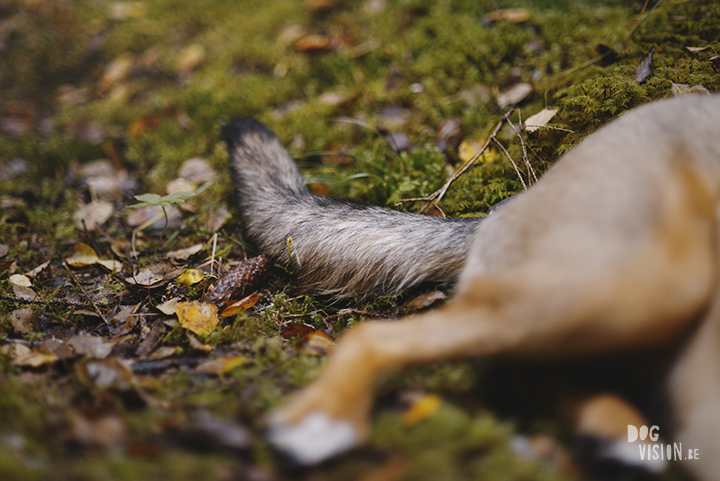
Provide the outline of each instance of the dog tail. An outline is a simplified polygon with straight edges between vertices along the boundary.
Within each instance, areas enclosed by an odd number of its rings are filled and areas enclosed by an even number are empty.
[[[293,268],[304,288],[319,293],[343,297],[375,291],[394,292],[427,281],[454,282],[465,262],[479,219],[447,219],[395,211],[344,200],[314,195],[308,189],[294,162],[273,132],[253,118],[233,119],[223,130],[229,153],[229,165],[233,178],[241,213],[248,237],[267,255]]]

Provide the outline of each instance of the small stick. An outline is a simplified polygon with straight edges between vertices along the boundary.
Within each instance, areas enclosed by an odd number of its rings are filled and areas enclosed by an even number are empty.
[[[110,324],[106,318],[99,309],[87,292],[82,286],[74,275],[69,268],[67,262],[63,263],[65,269],[75,284],[81,291],[88,300],[90,304],[98,316],[107,324]]]
[[[434,202],[436,206],[443,197],[450,185],[468,170],[487,149],[500,130],[503,124],[507,121],[509,117],[515,110],[514,108],[504,114],[504,115],[495,127],[492,133],[479,151],[458,170],[451,177],[441,188],[425,198],[407,199],[402,200],[395,205],[399,205],[406,202],[415,201],[425,201],[418,213],[422,213]]]

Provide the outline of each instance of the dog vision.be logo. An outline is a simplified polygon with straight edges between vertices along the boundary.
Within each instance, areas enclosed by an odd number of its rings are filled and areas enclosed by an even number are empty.
[[[654,425],[649,428],[643,425],[639,428],[632,425],[627,425],[628,429],[628,443],[634,443],[638,442],[640,461],[644,461],[665,460],[669,461],[692,460],[698,460],[700,455],[698,449],[688,449],[686,453],[683,452],[682,443],[665,444],[656,442],[659,440],[659,427]]]

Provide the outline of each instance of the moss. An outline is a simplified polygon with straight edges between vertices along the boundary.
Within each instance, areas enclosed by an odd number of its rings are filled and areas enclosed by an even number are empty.
[[[308,181],[324,184],[335,194],[390,207],[403,198],[427,196],[447,180],[451,166],[434,139],[441,121],[457,116],[463,124],[463,139],[485,139],[502,114],[492,94],[523,80],[534,87],[511,119],[515,124],[546,106],[562,108],[551,125],[565,130],[542,130],[526,136],[529,162],[539,174],[589,133],[636,105],[671,95],[673,82],[720,90],[720,76],[711,58],[720,48],[719,5],[714,1],[662,2],[642,20],[640,4],[615,0],[595,1],[388,0],[379,12],[367,8],[369,2],[342,2],[325,12],[298,1],[164,0],[144,3],[144,14],[119,20],[107,14],[116,2],[48,2],[42,0],[1,5],[0,66],[0,166],[19,156],[30,163],[26,173],[0,182],[0,242],[9,246],[0,274],[29,271],[49,259],[52,265],[33,282],[42,301],[60,296],[55,280],[64,276],[61,264],[67,245],[80,238],[107,248],[107,239],[130,239],[130,229],[118,220],[100,235],[76,232],[71,217],[79,200],[87,201],[87,193],[66,182],[70,164],[107,157],[110,145],[116,148],[118,161],[140,182],[139,191],[161,193],[184,159],[201,155],[223,173],[227,156],[218,131],[231,116],[252,114],[268,124],[298,158]],[[226,321],[207,339],[216,349],[211,355],[242,355],[248,362],[219,378],[196,374],[192,369],[173,368],[158,376],[141,376],[143,392],[172,403],[168,408],[121,409],[134,441],[153,443],[169,424],[197,405],[243,421],[258,438],[243,461],[168,449],[149,457],[87,451],[71,456],[55,422],[93,396],[73,375],[78,366],[71,361],[31,371],[12,366],[7,355],[0,360],[0,415],[3,433],[22,433],[29,448],[13,459],[0,440],[0,478],[48,477],[49,472],[59,479],[224,479],[247,476],[246,466],[267,466],[275,461],[261,438],[265,413],[318,374],[327,358],[307,355],[282,335],[284,323],[299,322],[337,335],[368,317],[389,318],[401,315],[404,302],[433,285],[394,296],[373,295],[337,303],[300,292],[291,273],[276,268],[268,283],[268,294],[254,312]],[[483,411],[471,399],[485,368],[477,363],[456,361],[385,376],[377,388],[383,400],[404,389],[424,389],[446,397],[446,406],[433,418],[413,428],[402,427],[398,413],[381,402],[374,432],[374,448],[407,457],[406,479],[553,479],[553,469],[519,461],[507,446],[515,428]],[[496,151],[453,184],[440,205],[447,215],[476,216],[524,188],[505,155]],[[159,250],[210,239],[201,226],[213,207],[229,201],[230,181],[225,176],[194,205],[197,211]],[[38,304],[34,307],[44,323],[58,329],[105,330],[69,307]],[[312,472],[327,479],[356,479],[377,468],[382,461],[357,455]],[[237,239],[238,221],[233,219],[219,234],[217,256],[241,258],[245,243]],[[124,55],[136,59],[130,74],[105,88],[98,85],[110,62]],[[207,56],[194,71],[178,72],[175,64],[184,47],[202,44]],[[169,330],[161,344],[176,348],[175,358],[205,355],[192,349],[180,328]],[[484,16],[500,7],[528,8],[527,22],[484,22]],[[306,34],[324,35],[333,45],[325,52],[302,52],[294,42]],[[503,129],[500,139],[524,172],[523,147],[511,130]],[[653,75],[638,85],[633,70],[655,47]],[[387,133],[405,133],[411,148],[398,154],[384,138]],[[120,286],[88,269],[106,291],[120,291]],[[615,50],[615,60],[597,58],[600,43]],[[126,262],[145,266],[153,261],[152,250]],[[6,119],[28,121],[29,127],[13,131]],[[8,315],[0,315],[0,331],[12,334]],[[89,124],[98,129],[99,139],[82,134]],[[17,303],[0,300],[3,313],[16,309]],[[127,395],[109,390],[97,396],[113,399]],[[28,384],[19,381],[22,372],[40,381]],[[325,93],[341,94],[337,103],[326,101]],[[337,120],[347,116],[369,127]],[[705,52],[691,52],[685,47],[709,47]],[[414,211],[419,204],[407,203],[401,208]],[[400,109],[399,122],[387,109]],[[294,477],[278,471],[278,479]],[[2,294],[12,294],[6,282]]]

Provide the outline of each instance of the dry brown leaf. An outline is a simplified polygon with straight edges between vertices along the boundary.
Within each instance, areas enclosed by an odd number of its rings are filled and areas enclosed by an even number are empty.
[[[186,260],[203,250],[205,244],[197,244],[190,247],[183,249],[172,251],[167,253],[166,257],[177,260]]]
[[[112,203],[102,200],[98,200],[82,206],[72,215],[77,229],[84,231],[91,231],[102,225],[109,220],[114,212],[114,207]]]
[[[407,312],[410,313],[429,307],[438,301],[446,299],[449,297],[441,291],[433,291],[418,296],[410,301],[407,305]]]
[[[200,364],[196,367],[195,371],[199,373],[219,376],[225,374],[231,370],[247,363],[247,359],[241,356],[231,356],[227,357],[222,357]]]
[[[50,265],[50,261],[46,261],[25,274],[27,277],[32,278],[36,277],[37,275]]]
[[[36,301],[37,295],[31,288],[24,286],[15,284],[11,282],[14,294],[18,299],[29,301]]]
[[[175,312],[177,315],[180,326],[198,335],[203,336],[210,334],[215,328],[219,321],[216,305],[194,301],[192,302],[179,302],[175,307]]]
[[[253,293],[243,298],[228,305],[221,313],[220,316],[223,317],[233,317],[249,309],[254,306],[257,302],[263,298],[263,296],[257,293]]]
[[[323,356],[328,354],[333,349],[335,342],[325,331],[317,330],[308,335],[306,338],[305,348],[305,352],[314,356]]]
[[[185,47],[178,55],[175,66],[176,71],[179,73],[186,73],[196,69],[207,59],[207,53],[205,47],[199,43],[194,43]]]
[[[59,359],[55,354],[39,350],[33,350],[21,344],[15,344],[14,347],[12,365],[19,366],[38,367],[47,364],[53,364]]]
[[[218,173],[214,170],[206,159],[199,157],[194,157],[183,162],[178,172],[178,177],[180,177],[196,183],[203,183],[216,177]]]
[[[636,76],[635,79],[637,83],[642,83],[652,74],[653,66],[653,56],[655,48],[654,46],[648,54],[644,56],[639,65],[635,71]]]
[[[107,65],[102,77],[98,83],[97,90],[99,93],[103,93],[114,84],[123,80],[129,76],[135,60],[134,56],[128,52],[123,52],[114,59]]]
[[[175,307],[180,301],[180,297],[175,297],[156,306],[155,307],[163,313],[167,315],[173,315],[175,312]]]
[[[67,343],[79,355],[97,359],[104,359],[110,355],[114,347],[114,343],[105,342],[101,337],[89,335],[81,334],[73,337],[68,340]]]
[[[124,279],[125,283],[138,287],[149,289],[157,288],[168,283],[177,277],[185,271],[185,267],[178,267],[169,260],[162,260],[143,268],[134,275]]]
[[[311,34],[298,39],[295,43],[295,49],[298,51],[312,53],[327,52],[332,50],[332,43],[328,38],[318,34]]]
[[[116,414],[109,414],[94,418],[88,418],[78,413],[73,419],[66,435],[67,440],[72,441],[86,447],[91,447],[107,449],[120,447],[126,442],[128,437],[126,429],[121,417]]]
[[[190,347],[195,350],[205,352],[210,352],[213,350],[213,346],[209,344],[205,344],[201,342],[193,335],[189,332],[185,332],[187,340],[188,339]]]
[[[177,350],[175,347],[169,346],[162,346],[154,351],[148,358],[150,360],[155,360],[164,359],[172,356],[176,354]]]
[[[10,314],[10,319],[15,333],[22,334],[28,334],[37,330],[38,326],[38,320],[32,308],[23,308],[14,310]]]

